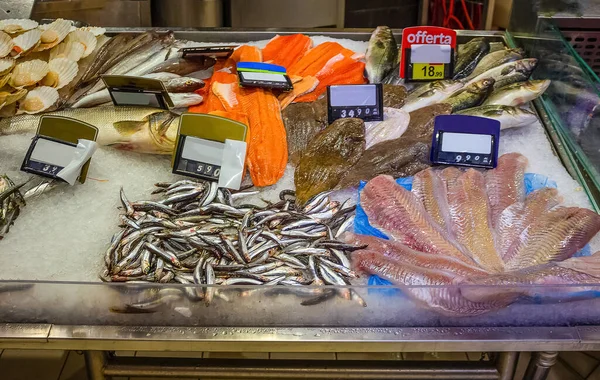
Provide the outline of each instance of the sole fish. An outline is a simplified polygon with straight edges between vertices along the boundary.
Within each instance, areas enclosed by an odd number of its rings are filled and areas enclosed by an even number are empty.
[[[449,211],[451,218],[451,224],[450,228],[459,242],[471,252],[473,260],[479,265],[490,272],[499,272],[503,270],[504,264],[496,251],[494,237],[491,227],[490,214],[484,176],[478,170],[468,169],[448,188],[448,197]]]
[[[397,184],[390,176],[381,175],[368,182],[361,194],[361,203],[368,217],[370,223],[375,227],[381,230],[393,239],[408,246],[413,249],[424,252],[450,256],[468,263],[473,263],[469,255],[458,243],[453,244],[450,237],[440,226],[436,224],[413,194]]]
[[[518,270],[555,261],[561,261],[569,258],[587,244],[600,229],[600,216],[591,210],[573,207],[563,207],[549,212],[542,216],[534,223],[525,229],[509,249],[516,249],[514,256],[506,265],[508,270]]]
[[[441,115],[446,115],[451,113],[451,106],[441,103],[418,109],[409,113],[410,121],[406,131],[403,135],[403,137],[408,138],[421,139],[419,138],[431,139],[433,135],[435,119],[436,116]]]
[[[438,175],[436,171],[432,169],[426,169],[414,175],[412,186],[412,192],[419,200],[425,209],[429,214],[443,229],[448,230],[451,221],[447,195],[447,190],[446,185]]]
[[[548,210],[558,205],[561,201],[557,190],[553,188],[543,188],[528,195],[524,202],[518,202],[511,205],[501,212],[496,223],[497,248],[504,262],[510,261],[514,256],[508,251],[512,244],[527,227],[533,223]]]
[[[462,296],[459,288],[452,286],[454,276],[442,271],[425,269],[391,260],[375,252],[369,251],[361,251],[353,253],[353,266],[358,270],[371,274],[375,274],[391,282],[399,287],[414,300],[441,314],[452,316],[469,316],[482,314],[507,305],[508,304],[495,301],[479,303],[470,301]]]
[[[487,171],[485,177],[485,187],[486,187],[490,205],[492,226],[495,226],[501,213],[509,206],[517,202],[522,202],[525,197],[524,178],[525,170],[528,164],[527,158],[518,153],[507,153],[498,158],[498,164],[495,169]]]
[[[369,122],[365,123],[365,135],[366,149],[367,149],[379,143],[400,138],[407,129],[410,119],[410,115],[405,111],[392,108],[384,107],[384,120],[380,122]]]
[[[291,164],[296,166],[312,138],[327,127],[327,109],[325,101],[315,101],[317,102],[297,103],[291,104],[282,111],[282,116],[286,130],[288,149],[288,159]]]

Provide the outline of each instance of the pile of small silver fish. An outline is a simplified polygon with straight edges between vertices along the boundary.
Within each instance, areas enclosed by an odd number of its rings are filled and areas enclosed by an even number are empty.
[[[19,190],[24,184],[17,185],[8,177],[5,174],[0,177],[0,241],[3,237],[3,235],[9,232],[9,228],[13,225],[20,213],[20,209],[25,206],[25,200]]]
[[[363,247],[342,242],[337,238],[353,224],[355,205],[330,200],[329,192],[318,194],[301,208],[296,205],[294,191],[281,191],[280,201],[262,207],[249,204],[238,204],[243,199],[259,192],[244,190],[234,192],[205,181],[182,180],[174,183],[157,183],[153,193],[163,195],[161,200],[129,202],[122,189],[120,196],[124,212],[120,217],[122,229],[114,235],[105,256],[106,268],[101,275],[101,280],[116,282],[150,282],[210,285],[206,287],[186,287],[186,295],[190,300],[210,303],[219,293],[214,285],[285,285],[287,290],[304,298],[303,305],[319,303],[338,295],[366,306],[358,294],[348,288],[329,289],[319,287],[323,285],[347,286],[355,276],[346,253]]]

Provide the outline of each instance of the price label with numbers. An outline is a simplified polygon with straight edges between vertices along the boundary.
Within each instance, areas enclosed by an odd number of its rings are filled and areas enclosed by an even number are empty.
[[[402,60],[400,66],[400,76],[408,80],[419,81],[430,81],[450,78],[452,74],[454,57],[456,45],[456,32],[450,29],[437,27],[412,27],[403,29],[402,48]]]
[[[412,73],[413,79],[418,80],[428,80],[433,79],[438,80],[444,78],[445,64],[437,63],[439,64],[431,63],[414,63]]]
[[[359,118],[365,121],[379,121],[383,120],[383,92],[381,84],[367,84],[365,85],[338,85],[328,86],[327,90],[328,110],[328,120],[330,124],[334,121],[340,118]]]
[[[233,189],[239,189],[243,175],[246,150],[245,140],[247,131],[247,127],[243,124],[236,121],[214,115],[185,113],[181,116],[176,147],[173,158],[173,173],[219,182],[219,187],[225,187]]]
[[[115,75],[102,75],[101,77],[107,88],[115,106],[141,106],[168,109],[174,105],[162,81],[155,79],[131,76]]]

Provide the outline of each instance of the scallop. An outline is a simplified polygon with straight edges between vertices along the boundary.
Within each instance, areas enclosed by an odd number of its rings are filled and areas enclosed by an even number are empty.
[[[0,58],[0,76],[3,76],[9,73],[14,68],[16,64],[16,60],[10,57]],[[2,87],[1,85],[0,88]]]
[[[27,19],[8,19],[4,20],[0,20],[0,30],[1,30],[10,34],[22,33],[23,32],[34,29],[38,26],[38,23],[35,21]]]
[[[4,87],[8,82],[11,76],[10,74],[6,74],[6,75],[0,77],[0,88]]]
[[[50,60],[61,58],[67,58],[75,62],[79,61],[83,55],[85,51],[85,47],[82,43],[74,41],[70,41],[66,42],[63,42],[56,46],[50,50]]]
[[[49,62],[49,72],[40,83],[44,86],[48,86],[60,89],[71,83],[78,73],[78,67],[77,63],[67,58],[57,58]]]
[[[92,33],[95,37],[98,37],[105,34],[106,30],[105,28],[101,27],[82,27],[78,30],[88,31]]]
[[[18,36],[13,39],[14,46],[10,54],[16,58],[27,54],[32,51],[40,44],[40,40],[42,31],[38,29],[33,29],[22,34]]]
[[[96,46],[97,42],[96,38],[92,32],[78,29],[68,34],[66,40],[67,42],[72,41],[81,43],[85,49],[82,58],[89,56],[94,50]]]
[[[9,35],[5,33],[0,31],[0,57],[5,57],[9,55],[13,48],[14,44],[12,39]]]
[[[72,22],[62,19],[57,19],[46,27],[43,31],[40,37],[41,44],[36,48],[36,51],[43,51],[51,48],[59,44],[70,33],[70,29],[72,25]]]
[[[49,73],[49,66],[47,62],[40,60],[30,60],[32,61],[27,61],[17,64],[13,70],[9,83],[13,88],[20,88],[34,85],[43,79]]]
[[[0,91],[0,107],[4,107],[4,106],[12,104],[23,98],[27,93],[27,90],[23,89],[19,89],[13,92]]]
[[[27,113],[28,114],[33,114],[45,111],[57,102],[59,98],[58,92],[55,88],[46,86],[41,86],[29,92],[25,98],[20,102],[17,114]]]

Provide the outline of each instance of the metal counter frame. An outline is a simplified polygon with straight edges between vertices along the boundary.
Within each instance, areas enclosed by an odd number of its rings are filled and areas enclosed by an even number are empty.
[[[600,327],[553,327],[441,328],[342,328],[331,327],[311,328],[294,327],[284,328],[258,327],[254,328],[212,327],[164,327],[142,326],[23,324],[0,324],[0,349],[48,349],[85,351],[89,378],[93,380],[101,380],[111,376],[187,376],[221,378],[232,376],[239,378],[300,378],[409,379],[443,378],[464,379],[498,379],[507,380],[513,378],[519,351],[537,352],[529,364],[526,379],[544,380],[555,360],[558,351],[600,350]],[[160,351],[172,352],[175,357],[178,351],[253,352],[496,352],[502,353],[494,363],[466,362],[459,364],[451,362],[427,362],[426,368],[414,362],[394,361],[307,361],[195,359],[121,358],[111,357],[108,353],[115,350]],[[371,31],[363,29],[274,30],[188,29],[174,29],[178,38],[214,43],[241,42],[270,39],[277,34],[303,33],[364,41],[369,39]],[[581,180],[578,168],[574,167],[567,151],[552,133],[553,128],[547,128],[550,140],[554,142],[554,148],[571,174]],[[507,41],[503,32],[459,31],[459,38],[483,36]],[[108,33],[139,32],[145,28],[107,28]],[[540,107],[536,107],[544,125],[551,121]],[[396,36],[399,40],[401,31],[396,29]]]

